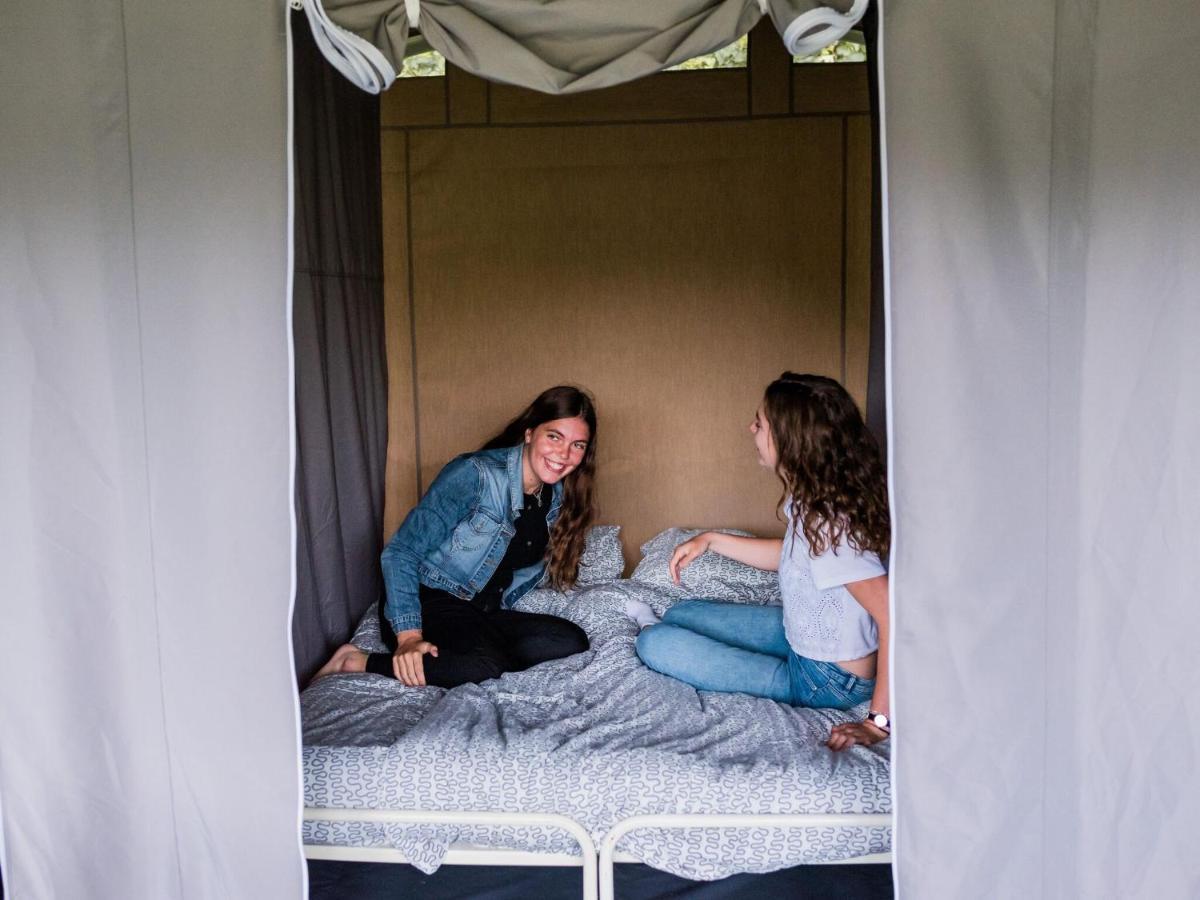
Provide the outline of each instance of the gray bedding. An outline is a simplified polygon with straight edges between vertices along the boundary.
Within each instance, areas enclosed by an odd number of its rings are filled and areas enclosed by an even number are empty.
[[[659,587],[619,579],[564,594],[535,590],[518,608],[568,617],[586,630],[593,646],[588,652],[488,682],[453,689],[411,688],[375,675],[337,675],[317,681],[301,695],[306,805],[358,808],[531,811],[564,813],[587,827],[597,841],[618,820],[636,814],[660,812],[830,813],[890,811],[888,743],[835,754],[822,745],[832,724],[863,716],[864,711],[807,710],[741,695],[703,693],[645,668],[633,650],[636,627],[622,613],[627,595],[639,596],[659,609],[673,601]],[[655,867],[689,878],[708,879],[889,850],[888,829],[827,829],[787,832],[698,829],[634,833],[620,845]],[[478,828],[305,823],[305,842],[396,847],[425,872],[435,870],[451,842],[461,842],[548,851],[571,851],[570,838],[542,828]],[[378,647],[378,631],[369,615],[354,640],[366,650]]]

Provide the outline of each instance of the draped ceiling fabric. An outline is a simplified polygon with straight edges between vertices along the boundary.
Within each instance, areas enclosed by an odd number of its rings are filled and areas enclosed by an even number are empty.
[[[289,391],[286,48],[283,5],[222,0],[202,4],[25,0],[7,5],[0,35],[0,666],[0,796],[3,802],[4,888],[15,898],[302,897],[305,873],[299,846],[298,726],[289,646],[292,558]]]
[[[1200,553],[1200,135],[1200,21],[1194,0],[1015,0],[959,15],[950,4],[887,0],[883,28],[890,289],[893,484],[896,537],[893,565],[897,886],[901,898],[1046,897],[1129,898],[1200,897],[1200,857],[1195,850],[1195,809],[1200,793],[1200,668],[1195,664],[1199,611],[1195,566]]]
[[[333,65],[360,88],[376,94],[391,85],[402,65],[409,35],[418,28],[425,41],[456,67],[494,81],[517,85],[552,94],[576,93],[630,81],[724,47],[748,32],[763,15],[769,15],[791,54],[808,55],[841,38],[863,16],[868,0],[556,0],[552,5],[539,0],[302,0],[317,43]]]

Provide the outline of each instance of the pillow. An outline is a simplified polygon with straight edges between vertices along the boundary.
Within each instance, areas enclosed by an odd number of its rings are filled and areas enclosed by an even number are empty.
[[[655,587],[677,598],[703,598],[763,605],[780,604],[781,598],[778,575],[774,572],[761,570],[710,551],[697,558],[681,571],[681,586],[671,580],[668,565],[676,546],[701,533],[700,529],[670,528],[660,533],[641,547],[642,558],[632,575],[632,580]],[[749,536],[748,532],[729,529],[717,529],[724,533]]]
[[[591,526],[586,535],[584,548],[580,561],[576,585],[582,587],[620,578],[624,570],[625,562],[619,536],[620,526],[610,525]]]
[[[373,603],[365,611],[354,633],[349,642],[353,644],[361,650],[371,653],[379,652],[383,653],[389,652],[383,641],[382,636],[377,603]]]

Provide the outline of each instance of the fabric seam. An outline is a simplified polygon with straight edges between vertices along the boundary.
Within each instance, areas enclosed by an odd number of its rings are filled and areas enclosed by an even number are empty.
[[[891,547],[888,566],[889,589],[888,684],[892,717],[902,722],[903,714],[896,677],[896,596],[898,547],[902,533],[896,511],[894,398],[893,393],[893,344],[890,245],[890,219],[886,111],[885,0],[876,0],[876,20],[875,39],[868,51],[874,55],[877,69],[879,138],[880,217],[884,324],[884,388],[887,447],[888,501],[892,512]],[[893,877],[893,897],[901,899],[900,854],[897,849],[901,803],[897,773],[902,754],[895,736],[891,737],[889,777],[892,801],[891,865]]]
[[[298,685],[295,680],[295,648],[292,636],[292,626],[297,594],[298,533],[296,507],[296,480],[298,449],[296,418],[294,305],[295,253],[295,194],[294,87],[293,0],[285,0],[282,5],[285,23],[286,121],[286,253],[285,320],[286,324],[289,461],[290,578],[288,612],[284,622],[284,637],[288,652],[294,728],[297,801],[295,813],[296,840],[300,863],[302,896],[307,898],[309,891],[308,867],[304,863],[303,832],[304,792],[302,722]]]
[[[159,679],[160,708],[163,725],[163,744],[166,757],[166,769],[171,811],[177,882],[179,894],[183,895],[182,855],[174,778],[174,759],[172,754],[165,689],[162,647],[162,632],[159,605],[157,573],[153,519],[152,487],[150,473],[149,429],[145,385],[146,379],[143,323],[140,290],[140,270],[138,258],[132,124],[132,110],[130,93],[128,30],[125,0],[121,0],[120,6],[124,73],[126,138],[129,184],[129,204],[133,277],[133,296],[137,322],[139,391],[140,398],[148,547],[156,642],[155,650]]]

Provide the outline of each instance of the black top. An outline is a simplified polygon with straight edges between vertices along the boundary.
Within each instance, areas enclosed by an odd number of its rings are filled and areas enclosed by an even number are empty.
[[[514,572],[538,562],[544,558],[549,539],[546,517],[549,511],[552,491],[544,486],[538,494],[524,494],[524,507],[513,522],[515,532],[509,543],[505,553],[487,584],[471,599],[471,603],[485,612],[492,612],[501,608],[502,595],[511,586]],[[420,590],[423,600],[430,600],[442,593],[421,585]]]

